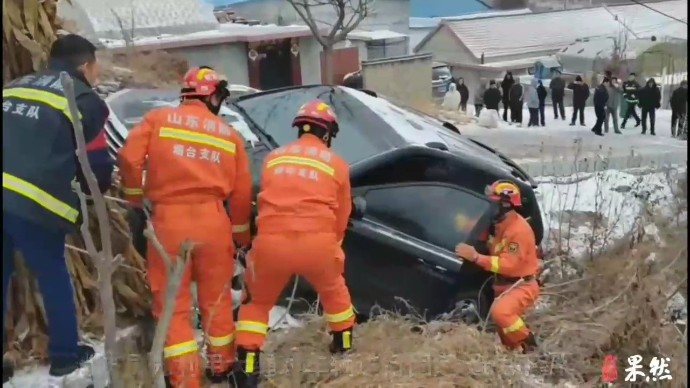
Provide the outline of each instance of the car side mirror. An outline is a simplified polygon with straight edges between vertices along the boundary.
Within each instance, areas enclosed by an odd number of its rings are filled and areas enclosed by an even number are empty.
[[[362,197],[355,197],[352,201],[352,209],[350,217],[356,219],[361,219],[363,218],[366,211],[366,200]]]

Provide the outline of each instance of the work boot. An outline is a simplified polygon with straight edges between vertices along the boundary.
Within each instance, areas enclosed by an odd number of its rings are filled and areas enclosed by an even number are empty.
[[[86,345],[79,345],[77,353],[73,355],[57,357],[51,357],[51,366],[49,371],[49,375],[58,377],[67,375],[80,368],[83,363],[94,357],[95,353],[94,349]]]
[[[242,347],[237,347],[237,353],[238,357],[237,366],[234,373],[231,375],[234,382],[234,386],[238,388],[258,388],[260,376],[260,351],[256,350],[249,350]]]
[[[568,125],[573,126],[577,125],[576,124],[575,122],[572,122]]]
[[[618,134],[623,134],[621,131],[617,130],[613,133]]]
[[[533,333],[530,332],[527,338],[522,342],[521,346],[523,350],[523,353],[530,353],[534,351],[538,350],[538,344],[536,338]]]
[[[234,370],[234,364],[231,364],[229,368],[226,372],[220,373],[213,372],[212,370],[207,368],[205,372],[206,372],[206,376],[208,381],[212,384],[221,384],[228,383],[230,387],[236,387],[235,381]]]
[[[329,351],[333,354],[342,354],[347,352],[352,349],[352,327],[341,331],[337,331],[331,332],[332,337],[332,341],[329,347]]]
[[[3,374],[2,372],[3,378],[3,384],[7,383],[13,376],[14,374],[14,365],[8,362],[4,361],[3,362]]]

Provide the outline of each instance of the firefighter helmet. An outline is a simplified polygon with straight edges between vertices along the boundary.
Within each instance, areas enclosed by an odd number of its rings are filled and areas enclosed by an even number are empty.
[[[183,81],[183,86],[181,92],[181,97],[198,96],[209,96],[214,94],[220,88],[227,88],[227,80],[226,80],[214,70],[206,66],[189,69],[185,75]]]
[[[494,201],[508,203],[515,207],[520,207],[522,204],[520,190],[516,184],[508,180],[499,180],[486,187],[485,192],[489,200]]]
[[[318,135],[321,137],[327,134],[329,138],[335,138],[339,130],[336,116],[332,108],[327,104],[319,100],[314,100],[302,105],[291,125],[297,127],[302,131],[307,133],[312,131],[311,125],[312,126],[323,129],[326,133]]]

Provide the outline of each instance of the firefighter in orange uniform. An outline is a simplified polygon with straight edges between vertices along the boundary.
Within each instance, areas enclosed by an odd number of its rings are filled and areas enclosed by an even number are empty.
[[[351,349],[355,317],[349,293],[342,274],[344,257],[340,245],[344,237],[351,209],[351,199],[348,164],[329,149],[332,139],[339,133],[335,114],[327,104],[317,100],[302,106],[292,124],[298,131],[298,140],[275,150],[266,158],[262,174],[261,190],[257,198],[258,210],[257,224],[258,232],[248,256],[248,264],[245,279],[247,290],[237,324],[238,363],[243,371],[237,373],[240,387],[257,387],[259,375],[259,354],[268,330],[269,312],[292,275],[297,274],[306,279],[319,294],[332,335],[331,353],[342,353]]]
[[[251,179],[243,138],[217,116],[223,100],[229,96],[226,81],[210,68],[193,68],[186,73],[181,94],[182,101],[180,107],[164,107],[149,112],[129,134],[125,145],[120,151],[118,160],[125,193],[131,202],[140,205],[144,195],[152,204],[152,223],[157,237],[173,261],[181,244],[186,238],[195,243],[189,267],[182,279],[165,344],[164,357],[170,385],[174,387],[197,388],[201,386],[200,363],[194,330],[191,325],[192,301],[190,286],[192,280],[196,281],[199,305],[208,346],[209,368],[206,373],[213,383],[231,382],[235,355],[232,299],[229,284],[233,275],[234,241],[243,246],[250,244],[249,227],[251,207]],[[166,284],[166,267],[162,257],[150,244],[147,251],[149,281],[153,295],[153,315],[160,317]],[[223,204],[229,197],[229,214]],[[146,169],[146,183],[142,184],[143,169]]]
[[[456,254],[461,258],[474,262],[484,269],[495,274],[494,290],[496,298],[490,314],[498,328],[501,341],[509,350],[521,348],[528,352],[536,347],[536,340],[521,318],[525,311],[534,305],[539,295],[539,287],[537,276],[540,269],[534,232],[526,220],[516,210],[521,204],[521,197],[519,189],[515,184],[507,180],[500,180],[486,188],[486,194],[491,201],[498,202],[500,206],[488,242],[491,255],[480,255],[471,245],[459,244],[456,248]]]

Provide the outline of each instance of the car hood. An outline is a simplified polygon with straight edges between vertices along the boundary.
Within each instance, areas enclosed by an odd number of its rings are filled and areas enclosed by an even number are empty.
[[[441,143],[447,147],[448,151],[461,157],[470,157],[479,159],[498,168],[506,169],[510,171],[510,167],[506,166],[505,160],[494,150],[453,131],[443,126],[443,122],[435,118],[409,108],[404,108],[392,102],[392,100],[385,97],[375,97],[360,91],[348,88],[341,88],[348,94],[360,101],[384,120],[401,137],[410,145],[426,145],[430,143]]]

